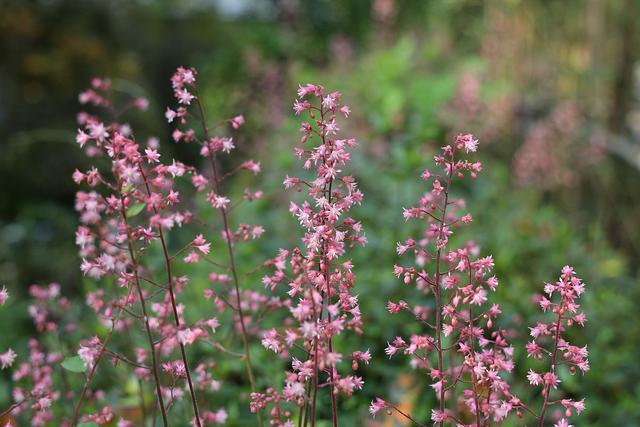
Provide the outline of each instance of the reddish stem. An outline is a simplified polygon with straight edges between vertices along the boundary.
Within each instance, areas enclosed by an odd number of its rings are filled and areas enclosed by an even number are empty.
[[[476,414],[476,421],[477,427],[481,427],[481,418],[480,413],[479,398],[477,390],[477,378],[474,370],[472,366],[471,370],[472,378],[472,386],[473,390]],[[471,353],[472,359],[475,363],[476,358],[475,355],[475,346],[473,332],[474,320],[472,308],[471,304],[469,304],[468,315],[469,313],[469,342]],[[473,272],[470,265],[470,261],[467,256],[468,274],[469,285],[472,285],[472,280]]]
[[[240,287],[235,260],[235,254],[231,240],[231,231],[229,225],[228,211],[224,206],[219,209],[223,222],[223,230],[225,238],[229,260],[229,269],[233,277],[234,291],[236,297],[237,305],[236,310],[238,314],[243,344],[243,351],[248,377],[251,387],[253,393],[257,392],[257,387],[250,353],[249,338],[246,326],[245,316],[241,304],[241,296]],[[209,138],[209,129],[207,128],[205,111],[200,98],[197,88],[194,88],[197,103],[200,115],[200,123],[204,133],[206,143]],[[213,177],[213,188],[217,195],[220,193],[220,183],[221,179],[217,169],[214,156],[210,153],[207,157],[209,162]],[[256,411],[257,418],[259,427],[263,426],[262,415],[260,411]]]
[[[328,323],[331,324],[332,320],[330,312],[328,308],[331,304],[330,270],[330,261],[327,254],[326,242],[323,242],[323,259],[324,275],[326,288],[326,300]],[[335,392],[334,375],[334,370],[331,366],[330,371],[330,389],[331,399],[332,421],[333,427],[338,427],[337,414],[337,404]],[[331,204],[332,198],[332,192],[333,178],[329,178],[328,189],[325,183],[325,191],[328,192],[328,203]],[[330,352],[333,352],[332,341],[332,337],[329,335],[328,342],[328,347]],[[322,136],[322,144],[326,145],[326,133],[323,129]],[[321,120],[324,121],[324,111],[322,107],[320,108],[321,116]],[[323,165],[327,165],[326,159],[323,155]]]
[[[144,322],[146,334],[148,339],[151,353],[152,364],[152,368],[155,384],[157,397],[164,426],[168,427],[168,420],[161,389],[160,382],[160,377],[157,362],[155,346],[147,313],[146,303],[140,282],[138,272],[138,263],[133,244],[133,240],[128,222],[128,219],[125,207],[124,197],[120,194],[121,205],[120,209],[122,218],[125,226],[127,237],[128,249],[131,259],[135,285],[140,301]]]
[[[437,345],[436,347],[438,359],[438,368],[442,385],[439,398],[439,408],[442,413],[445,409],[445,391],[444,380],[445,380],[443,359],[442,338],[442,311],[441,294],[440,277],[442,248],[438,247],[436,255],[436,270],[434,287],[436,303],[436,339]],[[442,235],[444,229],[448,204],[449,193],[451,186],[454,165],[452,152],[446,188],[444,189],[445,194],[444,205],[442,209],[442,213],[440,219],[440,224],[436,241],[436,245],[439,246],[439,241]],[[437,424],[441,427],[445,424],[441,421]]]
[[[162,225],[158,224],[158,230],[164,258],[165,262],[165,268],[167,275],[168,285],[167,283],[173,313],[174,321],[178,331],[182,325],[179,317],[173,284],[173,277],[171,267],[171,260],[164,236]],[[187,380],[193,409],[197,427],[202,427],[203,425],[200,417],[197,400],[188,363],[185,347],[183,343],[179,341],[179,346]],[[141,174],[148,196],[152,194],[145,174],[143,168],[139,165],[139,170]],[[154,205],[153,210],[154,214],[158,215],[160,213]]]
[[[550,365],[550,370],[549,372],[555,375],[558,347],[560,336],[562,319],[564,311],[564,296],[560,303],[558,311],[558,315],[555,332],[554,343],[554,348],[552,354]],[[545,383],[543,392],[544,396],[544,400],[543,405],[538,418],[538,427],[543,427],[544,423],[544,418],[549,402],[549,397],[551,384]]]

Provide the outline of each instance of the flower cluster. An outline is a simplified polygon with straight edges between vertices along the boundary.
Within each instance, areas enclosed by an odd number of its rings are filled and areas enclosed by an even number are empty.
[[[586,320],[584,312],[580,311],[580,305],[576,302],[585,291],[585,286],[581,279],[576,276],[573,268],[568,265],[562,268],[560,277],[556,283],[546,283],[544,289],[546,296],[539,296],[538,303],[542,311],[554,313],[553,320],[544,323],[538,322],[535,326],[530,328],[530,335],[534,339],[525,345],[528,356],[541,360],[548,356],[549,360],[548,368],[542,372],[529,370],[527,378],[532,386],[541,387],[540,393],[543,399],[543,405],[539,417],[541,427],[546,411],[553,405],[564,407],[566,417],[572,416],[572,410],[579,414],[585,409],[584,399],[577,401],[570,399],[551,400],[551,390],[557,388],[560,383],[558,372],[559,366],[567,366],[570,373],[574,374],[578,371],[584,373],[589,370],[588,353],[587,346],[581,347],[572,345],[563,335],[566,330],[574,325],[583,326]],[[557,425],[567,425],[566,419],[562,419]]]
[[[607,136],[600,131],[592,131],[586,136],[583,131],[588,121],[588,116],[582,111],[577,103],[570,101],[560,103],[548,112],[546,116],[539,118],[528,127],[523,142],[514,155],[513,168],[513,175],[516,182],[521,185],[526,186],[534,185],[540,188],[549,189],[555,189],[565,187],[572,188],[588,175],[595,164],[602,161],[605,150]]]
[[[458,135],[453,144],[442,148],[442,154],[435,156],[435,163],[444,170],[440,175],[425,169],[421,176],[423,180],[431,182],[431,190],[421,197],[417,206],[403,209],[405,221],[413,218],[426,221],[426,226],[420,237],[411,237],[397,244],[398,255],[412,254],[415,262],[410,266],[395,265],[393,273],[407,285],[414,284],[423,295],[433,294],[434,304],[411,304],[403,300],[387,302],[388,311],[394,315],[406,313],[431,329],[427,334],[415,334],[408,337],[396,336],[384,351],[390,357],[401,353],[409,357],[413,368],[428,371],[439,405],[431,414],[431,421],[438,425],[449,423],[479,427],[502,422],[513,411],[522,418],[525,411],[534,414],[542,426],[550,387],[556,388],[558,380],[555,374],[556,356],[560,349],[565,364],[586,371],[586,349],[573,346],[561,338],[562,324],[584,323],[584,314],[579,311],[575,299],[585,290],[581,282],[570,267],[565,267],[559,283],[544,287],[548,295],[561,294],[561,302],[554,303],[542,296],[539,304],[545,311],[550,309],[559,316],[555,323],[537,325],[530,330],[533,337],[543,339],[550,335],[555,339],[554,351],[546,350],[535,340],[527,345],[528,355],[541,358],[543,354],[552,354],[551,370],[543,375],[530,371],[529,380],[533,385],[543,385],[544,407],[538,416],[511,392],[507,377],[514,369],[513,348],[508,342],[509,333],[496,322],[501,310],[499,304],[488,304],[488,295],[497,289],[498,279],[491,274],[494,264],[492,256],[478,257],[478,248],[472,241],[459,248],[451,248],[450,241],[454,229],[472,222],[471,214],[460,212],[466,206],[463,200],[454,198],[451,191],[454,181],[470,176],[473,180],[481,170],[481,164],[463,159],[464,154],[477,151],[478,142],[472,135]],[[383,409],[417,422],[390,402],[378,398],[371,403],[370,412],[374,415]],[[573,408],[580,413],[585,403],[565,399],[554,403],[564,405],[569,416]]]
[[[281,251],[272,262],[276,274],[264,277],[263,284],[272,291],[285,287],[286,300],[283,304],[292,315],[283,328],[273,329],[264,332],[262,343],[266,349],[290,358],[291,370],[286,373],[285,386],[281,392],[271,387],[266,394],[254,393],[252,407],[254,411],[265,408],[268,402],[273,405],[271,425],[292,425],[291,412],[280,407],[283,401],[290,402],[299,407],[299,420],[316,425],[318,389],[327,387],[331,400],[333,426],[337,424],[337,395],[342,394],[349,396],[364,385],[362,378],[351,373],[344,373],[345,359],[352,359],[351,368],[358,368],[358,362],[368,363],[370,356],[368,352],[356,351],[350,354],[333,346],[333,338],[346,329],[362,334],[362,320],[357,296],[352,293],[356,277],[350,260],[345,258],[347,251],[356,244],[365,244],[366,240],[359,222],[348,215],[349,209],[362,202],[362,196],[353,177],[343,174],[343,170],[349,163],[351,156],[348,150],[356,144],[354,139],[338,139],[338,116],[349,117],[349,107],[341,104],[341,94],[337,92],[328,93],[322,86],[307,84],[299,88],[294,108],[296,114],[307,113],[310,120],[302,122],[300,146],[295,148],[295,155],[303,161],[304,170],[314,170],[309,178],[287,176],[284,182],[285,188],[305,189],[309,199],[299,203],[291,202],[290,211],[297,219],[305,232],[302,238],[303,248]]]
[[[439,402],[439,408],[433,410],[432,421],[441,424],[446,421],[462,423],[445,402],[459,400],[474,417],[478,426],[490,420],[501,421],[519,402],[511,393],[503,375],[513,370],[513,348],[507,342],[507,332],[501,328],[494,328],[494,322],[501,312],[497,304],[487,304],[487,295],[498,287],[498,280],[491,273],[494,263],[491,256],[478,257],[478,247],[471,241],[461,248],[450,248],[449,241],[455,229],[473,221],[470,214],[461,212],[465,205],[463,200],[453,198],[451,191],[454,180],[468,176],[475,179],[482,168],[480,163],[463,159],[463,154],[477,151],[478,141],[470,135],[459,135],[452,144],[442,148],[442,154],[435,156],[435,163],[444,170],[439,174],[426,170],[421,174],[422,179],[431,182],[431,190],[421,197],[417,206],[404,209],[405,220],[413,218],[427,221],[425,229],[419,238],[409,238],[397,245],[398,254],[412,253],[415,260],[413,266],[394,266],[394,274],[408,285],[413,283],[424,294],[434,294],[435,308],[431,309],[429,305],[412,305],[404,301],[389,301],[387,307],[391,314],[407,313],[431,328],[431,333],[406,337],[397,336],[387,347],[386,352],[390,357],[400,352],[410,357],[414,369],[425,369],[429,374]],[[375,413],[383,408],[396,408],[380,399],[372,403],[371,412]],[[425,266],[431,267],[432,273],[428,272]]]
[[[202,319],[188,324],[184,317],[184,306],[176,300],[188,283],[188,277],[173,275],[172,268],[178,255],[187,252],[184,262],[193,263],[210,253],[210,243],[200,234],[175,254],[171,254],[167,241],[169,231],[192,222],[193,215],[189,210],[180,209],[181,195],[174,185],[176,179],[189,174],[194,180],[198,175],[197,169],[173,160],[168,164],[161,163],[157,139],[149,138],[144,146],[137,142],[130,127],[115,121],[105,125],[97,116],[84,113],[79,116],[81,127],[76,140],[90,155],[109,159],[109,170],[101,171],[95,167],[85,172],[77,171],[72,175],[75,182],[89,186],[90,192],[79,191],[76,198],[76,208],[80,214],[81,225],[76,233],[76,241],[83,259],[81,267],[84,274],[96,280],[109,276],[117,281],[120,292],[109,296],[103,287],[88,293],[87,303],[111,330],[104,340],[91,339],[82,344],[78,352],[89,373],[89,383],[101,358],[105,353],[119,360],[125,360],[107,348],[112,333],[129,328],[136,319],[143,323],[149,347],[136,349],[135,373],[140,379],[154,383],[158,407],[164,424],[168,424],[167,408],[182,398],[185,381],[194,415],[194,425],[205,425],[199,413],[196,395],[197,385],[192,377],[185,348],[200,339],[206,339],[215,329],[210,326],[216,319]],[[81,96],[83,101],[113,111],[111,87],[105,80],[94,80],[93,87]],[[189,98],[183,86],[194,81],[187,70],[180,69],[172,81],[181,102]],[[181,369],[161,371],[159,355],[168,355],[179,349]],[[164,263],[161,277],[150,264],[145,265],[145,254],[154,250],[159,251]],[[171,378],[170,385],[164,385],[163,374]],[[146,104],[136,100],[132,105],[146,108]]]
[[[42,426],[46,425],[54,420],[52,404],[61,397],[60,391],[54,388],[54,382],[52,378],[55,367],[63,359],[59,352],[45,352],[37,339],[30,339],[29,344],[29,356],[28,360],[19,364],[13,373],[12,379],[16,385],[13,389],[14,408],[12,414],[16,416],[29,409],[33,411],[31,419],[31,426]]]
[[[62,315],[68,310],[70,305],[68,300],[60,295],[60,284],[52,283],[46,286],[40,286],[33,283],[29,288],[29,292],[34,302],[28,306],[28,311],[39,337],[28,340],[28,355],[21,355],[18,359],[18,354],[10,348],[4,353],[0,355],[0,369],[14,368],[11,378],[13,382],[12,392],[13,404],[3,413],[18,417],[22,414],[29,414],[32,427],[48,425],[56,419],[53,404],[64,395],[59,385],[59,379],[57,373],[57,367],[64,358],[58,346],[55,350],[49,348],[45,342],[49,338],[55,342],[59,342],[59,336],[75,331],[74,325],[65,321]],[[0,295],[4,295],[1,301],[3,305],[9,296],[5,287],[0,290]],[[17,359],[21,362],[13,366]]]

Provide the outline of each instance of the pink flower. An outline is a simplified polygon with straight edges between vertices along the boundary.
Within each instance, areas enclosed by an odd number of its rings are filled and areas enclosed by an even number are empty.
[[[252,238],[255,239],[259,238],[264,232],[265,231],[263,227],[261,226],[253,226],[250,233]]]
[[[176,118],[177,114],[175,111],[169,108],[168,107],[165,113],[165,117],[168,123],[171,123]]]
[[[149,103],[148,99],[147,99],[143,97],[139,97],[141,98],[136,98],[133,103],[134,107],[142,111],[146,111],[148,109]]]
[[[226,197],[225,197],[212,192],[208,193],[207,198],[213,207],[217,209],[226,209],[230,202],[230,199]]]
[[[539,374],[531,370],[530,369],[527,375],[527,378],[530,384],[533,385],[537,386],[542,384],[543,380],[542,376]]]
[[[90,140],[90,136],[83,131],[79,129],[78,129],[76,138],[76,142],[78,143],[81,148]]]
[[[275,352],[276,353],[280,353],[281,349],[280,343],[277,338],[277,332],[274,328],[264,333],[262,341],[262,344],[265,348]]]
[[[166,167],[167,172],[168,172],[175,178],[177,175],[178,177],[183,176],[186,171],[185,165],[180,162],[176,162],[175,159],[172,162],[172,164]]]
[[[244,125],[245,120],[243,115],[239,115],[234,117],[231,119],[231,124],[233,128],[234,129],[238,129],[243,123]]]
[[[369,408],[369,412],[374,416],[381,410],[387,407],[387,402],[382,399],[378,397],[376,397],[376,399],[372,401],[370,406]]]
[[[398,348],[390,344],[389,343],[385,349],[385,353],[389,356],[390,359],[398,350]]]
[[[100,352],[100,341],[95,337],[86,344],[81,344],[78,351],[78,355],[82,361],[86,369],[91,370],[95,364],[97,358]]]
[[[76,168],[72,176],[73,181],[77,184],[80,184],[84,180],[86,176],[81,172],[77,169]]]
[[[1,369],[5,369],[11,367],[17,357],[17,354],[10,348],[4,353],[0,354],[0,367]]]
[[[584,409],[585,408],[584,399],[581,400],[576,402],[570,399],[562,399],[560,402],[562,406],[564,406],[566,410],[565,412],[565,416],[568,417],[572,415],[571,409],[574,408],[579,415]]]
[[[192,241],[192,245],[197,249],[204,254],[209,254],[211,244],[206,242],[202,234],[198,234],[194,240]]]
[[[545,384],[555,389],[560,382],[560,380],[555,374],[551,372],[548,372],[544,374],[543,379]]]
[[[8,299],[9,297],[9,293],[6,287],[4,285],[0,290],[0,305],[4,305]]]
[[[36,409],[40,411],[47,411],[50,407],[52,403],[52,399],[48,396],[46,396],[38,399],[37,399],[34,410],[35,409]]]
[[[197,339],[198,335],[194,331],[189,328],[184,329],[180,330],[176,333],[176,339],[177,337],[178,341],[184,345],[189,345],[193,343]]]
[[[304,111],[311,108],[311,103],[310,103],[306,101],[300,101],[296,100],[294,103],[293,109],[294,109],[296,115],[298,115]]]
[[[456,140],[456,145],[464,149],[467,153],[472,152],[476,152],[478,144],[478,140],[469,134],[465,135],[459,135]]]
[[[213,333],[215,333],[217,329],[220,325],[219,320],[218,322],[217,318],[214,317],[206,321],[206,324],[211,328]]]
[[[158,163],[160,158],[160,155],[157,150],[150,148],[146,148],[145,151],[146,156],[148,163]]]
[[[108,132],[103,123],[99,122],[91,122],[88,126],[89,133],[92,139],[94,139],[100,142],[104,142],[109,136]]]
[[[261,172],[260,162],[255,162],[251,160],[249,160],[244,162],[240,165],[241,170],[242,169],[248,170],[252,172],[253,172],[254,176]]]
[[[194,99],[194,96],[185,89],[183,88],[181,89],[177,89],[175,93],[175,95],[179,103],[185,105],[190,105],[192,100]]]
[[[475,292],[474,293],[472,298],[471,299],[471,304],[478,305],[482,305],[487,299],[487,294],[486,290],[480,288]]]
[[[197,252],[193,251],[191,251],[187,256],[183,258],[184,262],[188,264],[191,264],[196,263],[200,261],[200,256]]]
[[[446,421],[449,418],[446,412],[434,409],[432,409],[432,411],[431,420],[437,423]]]

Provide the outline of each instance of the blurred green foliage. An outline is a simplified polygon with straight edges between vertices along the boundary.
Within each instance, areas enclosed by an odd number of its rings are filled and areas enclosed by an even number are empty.
[[[129,117],[138,137],[160,136],[163,156],[199,164],[196,150],[170,143],[170,128],[161,115],[171,96],[168,78],[177,65],[197,66],[210,117],[225,117],[242,111],[248,120],[238,139],[238,160],[248,154],[262,162],[264,174],[258,182],[268,196],[256,205],[239,208],[244,222],[264,224],[268,232],[258,243],[239,247],[241,271],[249,271],[284,246],[296,245],[295,222],[287,212],[289,196],[281,190],[282,179],[299,169],[291,151],[299,125],[290,108],[297,83],[312,81],[343,92],[354,113],[343,133],[358,138],[360,145],[351,168],[365,195],[365,203],[353,212],[367,230],[369,245],[353,252],[367,334],[349,340],[350,347],[370,348],[375,359],[361,370],[367,383],[364,392],[342,402],[344,425],[362,425],[372,397],[385,396],[410,404],[417,415],[425,419],[433,402],[427,378],[401,377],[409,371],[400,359],[388,361],[382,352],[387,340],[416,327],[386,313],[385,300],[420,298],[390,274],[396,259],[395,242],[418,228],[402,219],[401,208],[409,205],[426,189],[418,179],[421,169],[430,165],[434,151],[459,131],[481,135],[484,172],[477,181],[459,188],[475,221],[458,239],[475,239],[484,254],[493,254],[501,284],[495,298],[506,314],[504,322],[517,332],[517,392],[528,397],[522,380],[531,364],[523,350],[528,325],[539,315],[530,296],[556,277],[562,264],[572,264],[589,285],[584,307],[589,319],[586,329],[575,333],[576,343],[588,342],[592,369],[585,377],[562,378],[568,394],[587,397],[587,409],[578,423],[591,426],[632,426],[640,424],[640,369],[635,359],[640,345],[639,285],[640,237],[639,171],[620,158],[606,152],[584,168],[576,162],[560,165],[579,177],[569,185],[544,187],[518,182],[512,164],[534,125],[547,119],[555,106],[570,100],[581,110],[580,135],[590,135],[601,128],[625,136],[634,120],[616,120],[620,115],[634,118],[640,81],[629,80],[628,62],[635,64],[638,31],[628,18],[640,9],[637,1],[604,2],[589,0],[571,2],[529,1],[480,2],[471,0],[239,1],[52,1],[0,2],[0,222],[0,285],[8,285],[13,298],[0,312],[1,324],[11,325],[0,338],[0,350],[10,345],[24,355],[28,337],[35,335],[27,314],[27,285],[57,281],[74,304],[65,317],[79,329],[63,337],[51,337],[51,346],[70,356],[81,338],[106,332],[83,305],[85,291],[93,286],[80,276],[73,236],[75,227],[73,170],[90,165],[73,143],[78,93],[94,75],[113,77],[123,90],[147,93],[151,103],[150,112]],[[224,407],[230,412],[230,426],[245,426],[253,420],[247,410],[242,361],[214,353],[224,388],[207,398],[213,409]],[[117,367],[104,369],[95,382],[119,408],[135,406],[139,400],[138,384]],[[183,296],[194,319],[211,312],[211,306],[201,298],[209,270],[203,266],[189,268],[191,283]],[[251,351],[264,386],[282,371],[274,357],[256,344]],[[460,94],[463,79],[472,74],[480,86],[471,115],[459,112],[472,102]],[[0,409],[9,401],[10,377],[0,372]],[[255,179],[239,178],[228,185],[231,194],[257,184]],[[260,290],[261,270],[242,279],[246,287]],[[234,331],[224,324],[217,336],[234,346]],[[194,360],[211,354],[211,348],[198,347],[190,354]],[[171,235],[171,246],[178,249],[189,235]],[[66,381],[79,384],[82,379],[69,372]],[[571,147],[588,151],[586,144]]]

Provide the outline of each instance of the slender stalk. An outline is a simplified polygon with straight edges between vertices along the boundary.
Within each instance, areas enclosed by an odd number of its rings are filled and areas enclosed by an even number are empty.
[[[99,352],[93,365],[88,374],[81,391],[78,400],[75,405],[72,416],[71,426],[76,426],[78,422],[79,414],[80,409],[89,386],[95,373],[96,369],[106,350],[106,346],[107,346],[110,340],[113,333],[113,327],[107,335],[104,340]]]
[[[408,414],[398,408],[398,407],[391,405],[388,406],[391,408],[407,419],[412,422],[416,425],[420,427],[427,427],[427,425],[421,423],[416,420]]]
[[[136,254],[132,243],[133,239],[128,222],[128,219],[125,207],[124,198],[121,193],[121,215],[125,226],[127,237],[128,249],[131,260],[134,278],[134,282],[140,301],[141,307],[143,314],[143,321],[151,352],[152,368],[155,384],[157,398],[161,413],[163,423],[164,427],[168,427],[168,419],[160,384],[160,377],[157,362],[155,346],[148,317],[146,303],[140,282],[138,271],[138,263]]]
[[[559,340],[560,338],[560,334],[563,312],[564,297],[559,305],[559,309],[556,327],[554,341],[554,348],[552,354],[550,365],[550,372],[555,374]],[[548,406],[549,400],[550,389],[551,385],[549,383],[545,383],[543,392],[544,396],[544,400],[543,405],[538,418],[538,427],[544,427],[544,419],[546,410]]]
[[[297,427],[301,427],[302,426],[303,412],[305,405],[301,405],[299,408],[298,416]],[[306,391],[305,392],[306,394]]]
[[[5,417],[5,416],[10,414],[16,409],[25,404],[27,400],[25,399],[18,402],[17,402],[8,407],[7,409],[0,413],[0,419]]]
[[[247,373],[253,394],[257,391],[257,387],[250,353],[249,338],[246,326],[245,316],[241,304],[241,296],[239,280],[235,259],[235,254],[231,240],[231,231],[229,225],[228,211],[225,206],[219,209],[223,222],[223,228],[229,261],[229,269],[232,275],[237,305],[236,310],[241,328],[241,334],[243,345],[243,350]],[[212,174],[212,186],[216,194],[220,194],[220,175],[217,168],[214,155],[208,154],[208,159]],[[209,130],[206,124],[206,117],[204,107],[202,103],[197,89],[195,89],[196,99],[200,115],[200,122],[205,138],[206,142],[209,138]],[[256,411],[258,426],[262,427],[263,423],[261,411]]]
[[[323,274],[326,288],[325,297],[323,301],[323,306],[320,310],[320,319],[322,319],[325,306],[327,307],[327,319],[330,324],[332,320],[328,308],[331,304],[330,267],[330,261],[327,255],[326,241],[322,243],[321,265],[319,265],[320,274]],[[317,347],[318,341],[316,336],[314,343],[315,352],[314,361],[314,389],[311,427],[315,427],[316,407],[316,401],[318,385],[318,354]],[[331,405],[332,423],[333,427],[338,427],[337,412],[337,404],[335,392],[334,368],[330,368],[329,377],[330,375],[330,393]],[[332,198],[332,192],[333,178],[330,178],[328,183],[325,183],[323,192],[327,195],[327,200],[330,205]],[[323,145],[326,145],[326,134],[324,129],[320,135]],[[328,337],[328,344],[329,351],[333,351],[332,342],[332,338]],[[324,109],[320,107],[321,122],[324,122]],[[327,159],[323,155],[323,165],[327,167]]]
[[[300,406],[300,410],[299,415],[297,426],[302,427],[304,419],[304,425],[307,426],[308,412],[308,403],[310,399],[310,387],[307,381],[305,385],[305,394],[304,405]],[[307,352],[307,359],[309,355],[309,352]]]
[[[311,409],[311,427],[315,427],[316,417],[316,408],[318,388],[319,367],[318,364],[318,339],[317,334],[314,338],[314,374],[312,382],[313,384],[312,411]],[[313,306],[314,320],[317,326],[318,316],[316,310],[315,299],[312,294],[312,302]],[[313,292],[313,290],[310,291]]]
[[[328,321],[330,325],[332,321],[330,312],[328,308],[331,304],[330,270],[330,261],[327,255],[326,243],[323,241],[323,251],[324,263],[323,261],[325,283],[327,288],[326,301]],[[332,421],[333,427],[338,427],[337,414],[337,405],[334,380],[334,370],[331,366],[330,373],[330,389],[331,399]],[[328,193],[327,199],[329,204],[331,204],[332,198],[332,194],[333,178],[330,178],[327,189]],[[328,342],[329,351],[333,352],[332,342],[332,338],[330,335]],[[326,134],[323,129],[322,136],[322,141],[323,145],[326,144]],[[321,107],[321,118],[324,122],[324,112]],[[323,162],[326,166],[326,159],[323,158]],[[327,186],[325,183],[325,189]]]
[[[436,270],[434,287],[436,303],[436,334],[438,365],[438,369],[441,377],[442,385],[439,398],[439,410],[444,413],[445,407],[445,389],[444,382],[445,378],[444,371],[442,340],[442,303],[440,282],[441,270],[442,248],[438,247],[436,255]],[[453,173],[454,161],[453,163],[453,153],[450,161],[450,165],[445,193],[444,203],[441,216],[439,220],[440,224],[436,244],[439,246],[438,240],[441,238],[445,224],[449,195]],[[437,424],[441,427],[444,426],[444,422],[441,421]]]
[[[171,258],[169,254],[164,235],[162,226],[158,224],[158,230],[164,258],[168,284],[167,285],[171,302],[175,325],[179,330],[182,325],[179,317],[173,284],[173,278],[171,266]],[[188,363],[185,347],[183,343],[179,341],[179,346],[187,380],[193,409],[197,427],[202,427],[203,425],[200,417],[197,400]],[[146,176],[142,167],[138,167],[140,172],[148,194],[150,197],[151,191]],[[156,215],[158,215],[158,209],[154,207],[153,210]]]
[[[138,382],[138,386],[140,402],[140,407],[143,423],[146,427],[147,421],[147,411],[144,394],[144,389],[142,380],[139,377]]]
[[[471,372],[472,376],[472,386],[473,390],[476,413],[476,426],[481,427],[481,420],[479,400],[478,392],[477,387],[477,378],[475,372],[472,366]],[[474,322],[473,311],[470,303],[468,311],[469,319],[469,344],[474,364],[476,359],[475,356],[475,343],[473,333]],[[469,285],[472,285],[473,270],[470,265],[470,261],[467,255],[468,275]]]
[[[472,386],[473,390],[476,413],[476,423],[478,427],[481,427],[481,420],[479,400],[478,392],[477,387],[477,378],[474,370],[472,366],[471,372],[472,376]],[[470,329],[469,342],[471,349],[471,354],[475,363],[475,348],[473,334],[473,315],[471,306],[469,306],[469,311],[470,323],[469,327]]]
[[[309,415],[309,404],[311,397],[311,387],[307,382],[307,387],[305,399],[304,412],[304,418],[303,427],[307,427],[308,423]],[[307,357],[308,358],[309,354]]]

